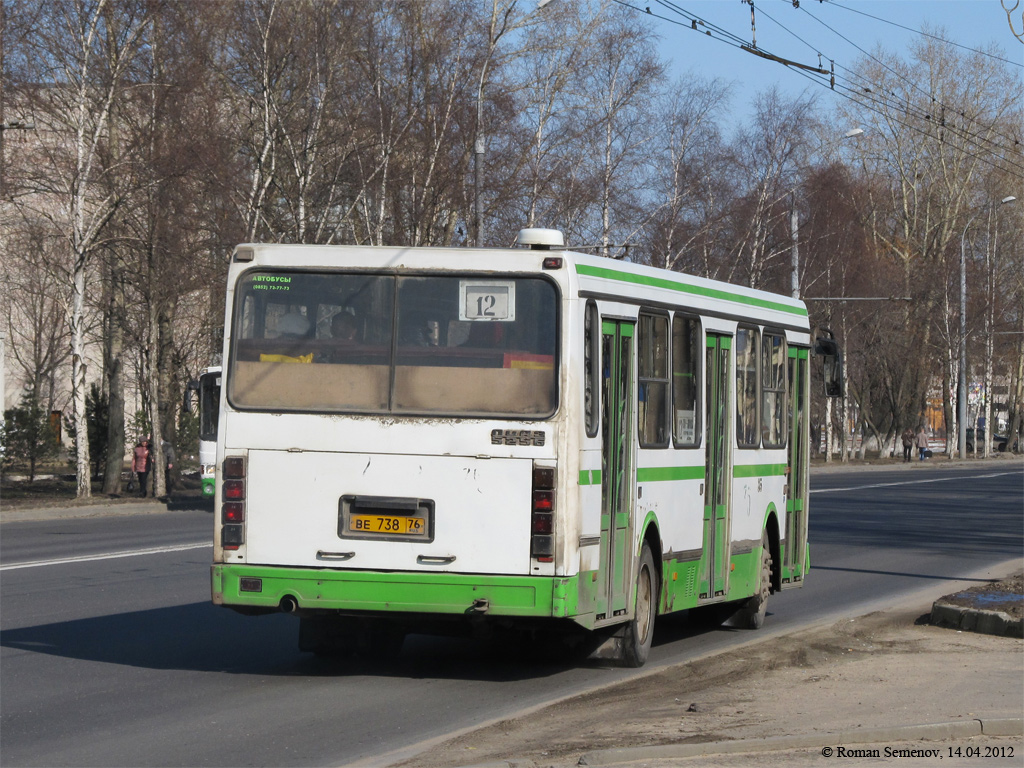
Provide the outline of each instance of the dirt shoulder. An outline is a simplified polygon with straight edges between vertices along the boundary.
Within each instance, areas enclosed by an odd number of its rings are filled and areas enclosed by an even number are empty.
[[[673,667],[602,690],[568,699],[521,717],[492,724],[437,745],[398,765],[408,768],[481,765],[514,759],[528,765],[566,768],[580,764],[580,757],[613,748],[772,738],[782,735],[826,734],[861,729],[991,718],[1021,718],[1024,704],[1024,640],[951,630],[928,625],[929,603],[917,607],[881,611],[809,631],[774,638],[722,654]],[[699,765],[828,764],[818,748],[800,753],[766,753],[751,761],[750,755],[697,760]],[[1011,764],[1019,766],[1024,747],[1019,736],[985,741],[1017,748]],[[635,765],[669,766],[681,760],[647,760]]]

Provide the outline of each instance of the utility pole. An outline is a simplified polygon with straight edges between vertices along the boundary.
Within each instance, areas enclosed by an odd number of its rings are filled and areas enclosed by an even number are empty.
[[[7,130],[34,130],[34,124],[30,122],[16,121],[6,122],[4,80],[5,82],[5,55],[4,44],[6,20],[4,3],[0,2],[0,201],[4,195],[5,138]]]
[[[796,193],[794,189],[791,193],[790,221],[791,233],[791,262],[792,266],[791,281],[791,297],[795,299],[800,299],[799,260],[799,215],[796,203]]]

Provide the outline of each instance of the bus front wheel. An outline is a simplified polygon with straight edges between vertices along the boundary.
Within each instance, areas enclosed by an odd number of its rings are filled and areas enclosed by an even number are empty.
[[[641,550],[636,587],[636,601],[633,619],[626,626],[622,646],[621,662],[628,667],[641,667],[647,660],[652,643],[659,591],[659,578],[649,545],[645,542]]]

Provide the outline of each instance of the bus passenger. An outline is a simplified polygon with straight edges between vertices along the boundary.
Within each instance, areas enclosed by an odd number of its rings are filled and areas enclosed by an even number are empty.
[[[359,335],[359,326],[354,316],[347,311],[341,311],[333,316],[331,323],[331,336],[335,339],[352,342],[357,342]]]

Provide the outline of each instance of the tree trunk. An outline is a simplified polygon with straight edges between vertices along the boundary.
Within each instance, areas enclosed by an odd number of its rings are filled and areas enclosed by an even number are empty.
[[[121,491],[121,480],[125,450],[125,408],[123,358],[125,305],[123,265],[119,254],[114,253],[111,275],[109,314],[106,343],[107,347],[106,359],[108,388],[108,413],[107,452],[104,473],[103,494],[118,495]]]
[[[174,314],[178,298],[171,296],[162,306],[158,318],[159,326],[158,330],[159,348],[156,355],[157,363],[157,384],[160,397],[158,404],[158,417],[154,421],[159,421],[161,438],[160,462],[158,469],[163,481],[163,495],[168,494],[166,466],[167,458],[164,454],[162,441],[166,440],[173,445],[176,437],[176,405],[179,399],[174,387]]]
[[[164,465],[162,442],[163,436],[160,415],[160,380],[159,313],[158,308],[151,303],[149,313],[149,334],[150,364],[146,377],[146,381],[150,404],[151,440],[151,456],[150,475],[152,479],[153,496],[159,498],[165,496]],[[155,285],[155,279],[150,284]]]
[[[948,360],[943,366],[943,382],[942,386],[943,394],[943,408],[944,422],[946,429],[946,449],[945,451],[947,458],[953,458],[954,454],[957,449],[957,427],[955,423],[950,391],[951,381],[950,364]]]
[[[76,470],[77,498],[83,499],[91,497],[91,475],[88,432],[86,413],[86,374],[84,328],[85,259],[83,255],[76,253],[73,279],[71,316],[69,322],[71,333],[72,359],[72,414],[76,445]]]
[[[832,459],[833,445],[832,446],[833,436],[832,411],[833,400],[830,397],[825,400],[825,456],[824,458],[826,463],[831,463]]]

